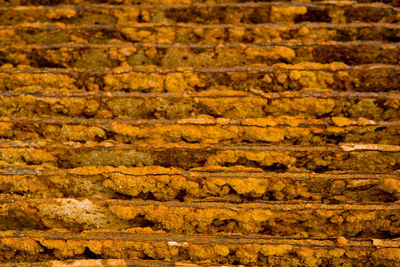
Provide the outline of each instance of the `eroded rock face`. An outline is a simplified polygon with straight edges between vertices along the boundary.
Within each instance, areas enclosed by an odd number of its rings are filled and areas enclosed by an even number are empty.
[[[242,264],[248,265],[274,263],[278,263],[285,259],[291,265],[303,263],[310,264],[319,264],[325,261],[331,263],[340,260],[348,264],[355,264],[357,259],[360,263],[367,263],[371,258],[377,263],[386,265],[396,262],[398,250],[394,248],[387,248],[383,240],[375,239],[373,243],[378,247],[372,247],[370,241],[349,241],[343,237],[333,241],[323,241],[317,242],[310,239],[304,239],[303,244],[296,240],[289,240],[281,244],[275,240],[261,239],[246,239],[234,242],[218,237],[192,237],[185,239],[189,242],[183,242],[174,236],[133,229],[124,234],[123,238],[117,237],[115,232],[94,230],[85,232],[81,235],[64,232],[55,232],[47,235],[41,232],[23,237],[24,246],[14,237],[2,238],[2,244],[16,249],[21,252],[15,257],[20,260],[28,259],[32,256],[45,255],[44,248],[54,250],[54,256],[47,259],[78,257],[85,255],[86,250],[106,258],[142,258],[147,256],[164,262],[157,263],[161,266],[174,266],[173,261],[188,261],[201,262],[207,260],[221,263],[228,263],[233,259]],[[90,266],[125,266],[125,264],[139,264],[138,260],[81,260],[79,261],[66,261],[65,264],[96,264]],[[67,241],[58,239],[63,236],[67,236],[72,239]],[[89,240],[95,236],[100,237],[98,241]],[[79,240],[83,236],[88,240]],[[49,262],[53,264],[62,264],[57,262]],[[355,257],[358,253],[362,256]],[[11,234],[19,232],[8,232]]]
[[[211,266],[217,265],[274,266],[364,265],[395,266],[400,264],[399,222],[400,176],[400,67],[400,35],[398,1],[388,0],[378,3],[368,0],[326,2],[317,0],[277,1],[109,0],[62,0],[52,1],[18,0],[0,1],[0,262],[8,266]]]

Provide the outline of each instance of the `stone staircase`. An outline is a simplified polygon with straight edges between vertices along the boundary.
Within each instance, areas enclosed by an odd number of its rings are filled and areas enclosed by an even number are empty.
[[[315,0],[272,1],[220,0],[0,0],[0,266],[232,266],[400,266],[400,0],[319,1]]]

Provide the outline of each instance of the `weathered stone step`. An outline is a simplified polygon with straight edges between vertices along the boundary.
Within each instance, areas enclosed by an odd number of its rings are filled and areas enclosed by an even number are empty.
[[[60,23],[26,24],[22,26],[6,26],[0,27],[0,45],[19,44],[23,45],[32,44],[90,43],[107,43],[119,41],[123,42],[146,43],[185,43],[189,44],[200,43],[262,43],[274,41],[311,41],[315,40],[322,41],[374,41],[396,42],[400,41],[400,26],[396,24],[376,23],[315,23],[281,24],[213,25],[185,24],[143,23],[130,26],[121,26],[112,24],[104,25],[72,25]]]
[[[95,92],[55,90],[49,91],[44,91],[40,88],[30,88],[30,90],[15,90],[11,92],[1,92],[0,97],[0,116],[32,117],[65,116],[76,118],[116,119],[127,119],[136,120],[141,119],[172,120],[196,117],[206,119],[224,118],[233,120],[259,118],[267,118],[266,127],[271,117],[288,116],[295,116],[324,119],[328,117],[344,117],[351,120],[341,119],[337,120],[340,126],[350,125],[356,120],[361,124],[374,125],[367,120],[386,121],[393,121],[400,120],[399,105],[400,94],[394,93],[350,92],[320,91],[286,92],[266,94],[260,91],[243,92],[235,91],[210,91],[197,93],[179,92],[163,93],[113,92]],[[5,126],[3,135],[7,135],[8,130]],[[51,84],[55,80],[56,76],[51,78]],[[259,123],[263,124],[262,119]]]
[[[203,144],[182,144],[177,143],[163,144],[115,144],[115,142],[88,142],[84,144],[75,142],[61,143],[46,141],[26,142],[20,141],[0,141],[0,160],[7,164],[34,165],[44,164],[61,168],[72,168],[84,166],[124,166],[128,167],[141,166],[150,166],[175,167],[188,170],[195,167],[216,166],[226,167],[243,165],[249,167],[255,167],[274,172],[297,171],[312,171],[316,172],[339,171],[378,172],[388,172],[400,170],[400,146],[372,144],[345,144],[325,146],[274,146],[241,144],[233,145]]]
[[[387,64],[397,64],[400,59],[400,43],[384,43],[377,41],[368,41],[362,42],[274,42],[262,44],[125,44],[121,43],[105,44],[60,44],[48,45],[6,46],[0,47],[0,60],[3,64],[28,65],[32,67],[49,68],[59,67],[68,68],[114,68],[120,66],[156,66],[169,68],[188,67],[200,68],[205,67],[234,67],[255,64],[300,63],[308,62],[325,63],[342,62],[348,65],[354,65],[378,63]]]
[[[275,2],[308,3],[340,3],[346,2],[347,4],[352,3],[379,3],[391,5],[395,6],[399,6],[400,4],[399,0],[345,0],[347,1],[339,0],[282,0],[278,1],[274,0],[173,0],[175,1],[169,0],[0,0],[0,4],[3,6],[33,5],[79,5],[102,4],[125,5],[136,5],[143,4],[141,5],[156,4],[160,5],[177,4],[192,4],[207,3],[211,4],[220,3],[235,3],[258,2]]]
[[[296,266],[303,264],[309,265],[334,264],[339,261],[349,265],[368,264],[373,260],[376,264],[388,266],[399,264],[399,246],[398,241],[375,239],[347,239],[341,236],[335,240],[328,240],[301,238],[297,239],[283,238],[275,238],[263,236],[230,235],[222,234],[215,236],[206,236],[202,235],[188,236],[136,231],[133,228],[131,232],[91,230],[81,234],[61,231],[9,231],[1,233],[0,243],[4,252],[0,258],[2,262],[8,262],[48,260],[58,260],[68,258],[77,258],[85,255],[85,251],[104,259],[123,258],[133,258],[162,260],[189,261],[194,262],[207,260],[209,264],[281,265]],[[173,266],[186,266],[182,262]]]
[[[345,0],[347,1],[339,0],[282,0],[278,1],[274,0],[173,0],[175,1],[169,0],[111,0],[1,0],[0,3],[4,6],[32,5],[76,5],[81,6],[93,4],[102,4],[125,5],[151,5],[149,4],[158,5],[183,4],[192,4],[207,3],[212,4],[219,3],[237,3],[260,2],[280,2],[303,3],[335,3],[346,2],[347,4],[352,3],[380,3],[397,6],[399,5],[399,0]]]
[[[349,238],[355,237],[362,238],[390,238],[397,237],[400,232],[398,225],[400,206],[395,204],[324,204],[308,202],[288,203],[284,202],[240,204],[220,203],[138,201],[116,200],[57,198],[59,199],[27,199],[15,197],[3,197],[0,205],[4,212],[0,216],[0,230],[45,230],[55,228],[63,228],[73,232],[94,229],[101,229],[128,230],[132,228],[146,229],[150,228],[154,231],[165,231],[169,233],[192,234],[215,234],[220,233],[263,234],[274,237],[310,238],[336,238],[342,236]]]
[[[390,65],[376,64],[349,66],[343,63],[335,62],[328,64],[323,64],[307,62],[297,64],[253,65],[240,67],[218,68],[158,68],[153,66],[119,67],[112,69],[89,69],[33,68],[21,65],[17,68],[5,64],[0,70],[0,91],[19,91],[24,94],[22,90],[37,92],[41,91],[58,89],[62,91],[68,89],[73,90],[96,91],[149,92],[157,93],[164,92],[193,92],[218,90],[225,91],[233,90],[248,91],[259,90],[263,92],[281,92],[281,94],[290,95],[286,90],[295,91],[312,88],[313,91],[329,89],[339,91],[349,91],[348,94],[352,94],[352,91],[373,92],[385,92],[398,89],[400,81],[400,67],[396,65]],[[384,97],[385,94],[373,95],[373,97]],[[274,94],[267,96],[274,99]],[[293,92],[291,95],[302,94]],[[327,97],[332,96],[327,92]]]
[[[339,1],[325,4],[311,3],[261,2],[208,4],[208,3],[193,4],[149,5],[95,5],[73,6],[32,6],[2,7],[0,15],[0,25],[17,25],[22,23],[49,22],[59,22],[71,24],[112,24],[127,25],[142,22],[186,23],[219,24],[257,23],[276,23],[321,22],[353,22],[357,21],[395,23],[399,22],[399,10],[392,6],[381,4],[356,4],[352,2],[345,2]]]
[[[336,172],[323,174],[309,173],[278,173],[265,172],[260,169],[241,167],[222,168],[212,167],[199,168],[186,171],[174,168],[166,168],[154,166],[144,167],[97,167],[91,166],[72,169],[51,169],[39,166],[34,166],[22,168],[17,165],[10,164],[2,167],[0,171],[0,191],[4,194],[16,194],[31,198],[52,198],[56,197],[77,198],[87,198],[93,196],[104,198],[123,199],[137,198],[152,199],[163,201],[171,200],[209,202],[250,203],[260,201],[319,201],[326,203],[392,202],[400,200],[400,174],[394,173],[376,173],[372,174]]]
[[[378,122],[366,120],[353,120],[343,117],[335,117],[328,119],[307,119],[287,116],[275,118],[260,118],[237,120],[222,118],[192,118],[177,120],[120,120],[72,119],[63,117],[43,118],[0,118],[0,138],[11,140],[39,140],[43,139],[62,142],[71,141],[87,142],[92,141],[115,141],[122,144],[153,144],[182,142],[191,143],[201,143],[205,144],[212,143],[226,144],[247,143],[267,143],[283,145],[313,145],[317,146],[344,143],[368,143],[400,145],[400,121],[386,122]]]

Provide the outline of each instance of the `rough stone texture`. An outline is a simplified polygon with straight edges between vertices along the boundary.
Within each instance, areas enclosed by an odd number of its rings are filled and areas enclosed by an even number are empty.
[[[400,90],[400,36],[398,0],[321,1],[317,0],[276,1],[202,0],[99,0],[0,0],[0,266],[238,266],[400,266]]]

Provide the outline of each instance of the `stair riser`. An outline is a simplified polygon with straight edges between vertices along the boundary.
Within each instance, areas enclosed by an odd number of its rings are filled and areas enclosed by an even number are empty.
[[[191,173],[187,175],[174,173],[168,174],[156,174],[139,175],[125,174],[122,168],[116,168],[111,171],[94,174],[84,174],[88,168],[82,168],[82,175],[76,169],[70,172],[61,170],[54,172],[33,174],[17,175],[4,171],[0,175],[0,191],[6,194],[17,194],[32,198],[50,198],[54,197],[87,198],[95,195],[102,198],[124,199],[135,198],[151,198],[162,201],[175,200],[222,201],[234,203],[261,201],[274,201],[278,200],[293,201],[323,201],[327,203],[374,202],[385,202],[400,200],[400,177],[387,175],[376,175],[372,177],[328,174],[324,175],[284,175],[279,176],[268,173],[265,177],[261,177],[255,173],[244,174],[238,178],[235,173],[226,173],[224,177],[219,177],[212,173]],[[398,188],[392,186],[397,184]],[[133,173],[136,168],[132,168]]]
[[[58,123],[6,122],[0,122],[0,138],[18,140],[35,140],[44,139],[63,142],[70,141],[99,141],[114,140],[120,143],[144,143],[174,143],[178,142],[199,143],[221,143],[226,144],[249,143],[266,143],[288,145],[323,145],[345,143],[370,143],[400,145],[400,126],[387,127],[383,126],[350,126],[346,127],[328,126],[319,126],[305,125],[301,127],[282,126],[274,127],[245,126],[235,125],[178,125],[133,125],[122,123],[95,124],[88,126],[81,124],[76,125],[72,124],[67,125],[61,119]]]
[[[184,5],[173,7],[164,6],[146,7],[135,6],[131,7],[111,6],[98,7],[94,6],[56,8],[52,7],[48,8],[39,7],[35,8],[4,9],[0,16],[0,25],[15,25],[25,22],[59,22],[71,24],[112,24],[127,25],[140,22],[166,22],[171,23],[178,22],[182,23],[215,24],[228,24],[249,23],[253,24],[264,23],[331,22],[376,22],[395,23],[399,22],[398,10],[389,6],[363,5],[356,5],[349,3],[342,5],[295,4],[283,3],[250,3],[243,5],[232,4],[212,5]]]
[[[398,225],[399,217],[399,207],[381,208],[377,205],[369,207],[365,205],[324,206],[314,205],[307,206],[303,204],[293,205],[276,205],[270,206],[256,205],[218,205],[214,203],[193,205],[189,203],[174,204],[170,203],[144,203],[110,201],[103,203],[89,200],[61,199],[55,202],[49,199],[44,201],[33,201],[15,202],[11,204],[3,203],[2,207],[5,213],[0,216],[0,230],[31,229],[42,230],[52,228],[65,228],[75,231],[100,228],[115,229],[119,230],[137,227],[149,227],[155,230],[163,230],[171,233],[194,234],[240,233],[245,234],[264,234],[275,237],[279,236],[292,237],[324,238],[341,236],[354,237],[385,238],[398,236],[400,232]]]
[[[262,66],[258,68],[252,67],[247,70],[240,68],[217,69],[191,70],[182,71],[161,69],[137,71],[128,69],[124,72],[121,68],[114,71],[99,71],[83,70],[75,72],[69,70],[57,69],[53,71],[36,69],[27,70],[5,69],[0,75],[0,89],[4,91],[29,90],[34,91],[38,87],[42,89],[66,89],[75,90],[82,89],[88,91],[150,92],[154,93],[163,92],[169,92],[174,93],[219,90],[223,91],[236,90],[240,91],[259,90],[263,92],[281,92],[286,90],[297,91],[307,88],[320,89],[330,89],[339,91],[380,92],[395,90],[400,82],[400,69],[394,65],[381,66],[377,65],[366,65],[358,67],[350,67],[346,65],[335,63],[323,65],[307,63],[284,65],[270,67]],[[280,97],[296,96],[295,92],[287,92]],[[328,93],[326,97],[335,97]],[[380,98],[386,98],[383,93]]]
[[[347,152],[341,151],[336,147],[316,148],[312,149],[304,148],[290,150],[280,149],[271,151],[267,148],[254,148],[248,151],[237,148],[233,150],[228,149],[198,148],[163,148],[151,147],[141,148],[127,145],[126,148],[113,147],[109,148],[99,147],[88,148],[58,147],[44,149],[34,148],[0,148],[0,159],[6,163],[35,165],[44,164],[61,168],[71,168],[83,166],[147,166],[158,165],[164,167],[175,167],[185,169],[207,166],[237,166],[244,165],[250,167],[256,167],[275,172],[294,171],[310,171],[321,172],[337,170],[365,172],[388,172],[398,170],[400,165],[400,152],[370,151],[357,151]]]
[[[317,37],[319,41],[371,41],[400,42],[400,28],[396,27],[384,26],[380,24],[372,25],[356,26],[343,24],[339,26],[327,26],[315,24],[306,24],[303,26],[299,25],[263,26],[256,25],[244,26],[217,26],[203,27],[199,25],[177,26],[167,26],[163,25],[157,26],[153,26],[119,27],[111,25],[99,25],[87,26],[83,25],[81,29],[77,28],[68,28],[68,26],[61,27],[54,25],[54,28],[60,27],[57,29],[49,29],[50,25],[39,28],[32,27],[24,28],[12,28],[0,30],[0,45],[5,45],[50,44],[73,43],[105,43],[114,42],[118,40],[126,42],[155,43],[185,43],[189,44],[200,43],[264,43],[274,41],[312,41]]]
[[[310,45],[292,44],[287,46],[279,45],[256,46],[216,47],[205,48],[200,45],[196,48],[184,47],[162,47],[156,46],[147,48],[130,46],[108,46],[104,48],[88,47],[83,45],[60,48],[55,47],[17,48],[8,47],[0,48],[0,60],[3,64],[24,65],[43,68],[68,68],[72,67],[85,68],[113,68],[125,64],[134,67],[140,65],[154,65],[167,68],[188,67],[223,67],[242,66],[254,64],[265,64],[270,65],[280,63],[298,63],[305,62],[330,63],[339,61],[349,65],[380,63],[387,64],[397,64],[400,59],[400,45],[350,43],[324,44],[318,45],[314,43]],[[130,49],[126,54],[122,49]]]
[[[165,96],[153,97],[144,95],[135,97],[105,96],[107,95],[80,97],[40,97],[29,95],[22,95],[18,96],[0,96],[0,116],[62,116],[92,118],[105,118],[128,117],[132,119],[182,119],[200,115],[207,115],[232,119],[259,118],[271,116],[296,116],[300,114],[307,115],[310,119],[314,118],[342,116],[357,120],[360,116],[367,119],[393,121],[400,119],[398,99],[363,98],[347,99],[331,99],[312,97],[308,98],[276,99],[270,100],[262,97],[252,96],[230,97],[171,97]],[[3,130],[6,137],[9,128],[6,123]]]
[[[177,236],[167,236],[156,239],[151,237],[144,240],[144,236],[137,233],[138,237],[123,237],[119,239],[110,235],[121,235],[112,231],[109,235],[102,233],[94,232],[96,238],[90,237],[60,238],[60,234],[49,234],[44,237],[4,237],[0,240],[0,244],[4,247],[0,260],[4,262],[30,262],[72,258],[85,257],[86,248],[93,254],[104,259],[121,258],[157,259],[161,260],[190,261],[194,262],[207,260],[208,264],[212,263],[217,264],[272,265],[286,265],[286,266],[334,264],[338,262],[351,266],[358,265],[368,265],[372,260],[378,265],[390,266],[395,265],[398,261],[399,248],[381,247],[372,246],[371,242],[367,245],[361,246],[357,244],[366,242],[348,241],[348,244],[338,245],[333,241],[305,240],[294,240],[290,242],[280,242],[276,240],[248,239],[243,242],[237,242],[238,238],[203,238],[199,241],[184,238]],[[159,263],[149,262],[141,263],[128,261],[136,266],[177,266],[174,264]],[[110,266],[123,266],[124,262],[118,262],[109,260]],[[42,264],[38,266],[54,266],[55,262],[51,262],[51,265]],[[16,231],[15,236],[27,234]],[[87,261],[74,263],[88,265]],[[17,264],[12,266],[21,266]],[[96,264],[100,263],[99,259]]]

